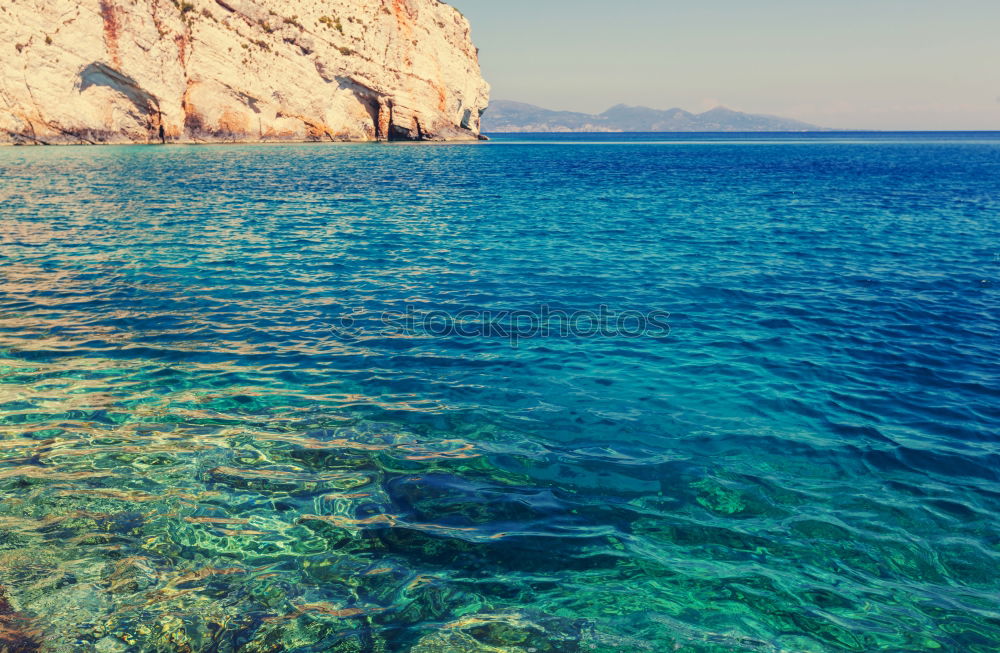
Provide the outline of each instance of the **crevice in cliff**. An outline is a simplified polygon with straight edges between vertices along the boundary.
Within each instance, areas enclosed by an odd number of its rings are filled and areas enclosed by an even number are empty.
[[[188,97],[193,85],[188,67],[190,55],[193,54],[193,43],[189,43],[188,32],[192,28],[184,21],[184,33],[179,35],[175,39],[179,52],[179,59],[184,81],[184,92],[181,99],[182,114],[181,133],[182,138],[186,135],[194,141],[200,140],[193,134],[204,126],[200,117],[194,115]],[[192,52],[187,52],[189,46]]]
[[[50,145],[50,143],[39,139],[35,136],[34,127],[32,123],[26,120],[32,132],[30,135],[26,133],[7,129],[2,130],[10,135],[14,140],[15,144],[21,144],[20,140],[27,140],[37,145]]]
[[[78,133],[71,130],[68,130],[50,122],[43,123],[49,128],[62,134],[77,139],[82,144],[94,145],[98,143],[93,140],[86,138]]]
[[[368,134],[376,140],[381,141],[389,140],[389,133],[392,120],[392,100],[380,92],[350,76],[342,75],[335,75],[331,81],[336,81],[340,89],[352,92],[369,115],[371,122],[371,130]]]
[[[33,107],[38,121],[45,125],[44,114],[39,106],[29,81],[29,77],[26,60],[22,71],[22,75],[24,86]],[[31,131],[31,140],[47,145],[47,143],[38,139],[34,124],[27,116],[21,114],[20,118],[26,122]]]
[[[393,104],[391,100],[380,99],[377,128],[376,133],[378,140],[387,141],[392,140],[393,118]]]

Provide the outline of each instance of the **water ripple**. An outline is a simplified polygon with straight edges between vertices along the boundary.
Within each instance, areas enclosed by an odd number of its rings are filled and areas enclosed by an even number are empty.
[[[1000,144],[981,138],[940,141],[538,145],[504,142],[476,147],[230,147],[14,149],[0,152],[0,526],[0,648],[8,632],[58,651],[695,651],[995,651],[1000,648],[1000,443],[996,361],[1000,219]],[[669,311],[670,336],[638,338],[478,338],[385,332],[382,314],[536,309],[543,304],[564,310]]]

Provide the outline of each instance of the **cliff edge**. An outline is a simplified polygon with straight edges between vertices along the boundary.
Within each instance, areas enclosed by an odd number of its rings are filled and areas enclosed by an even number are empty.
[[[455,9],[436,0],[5,0],[0,6],[0,143],[30,144],[416,140],[457,140],[479,138],[480,115],[488,104],[489,87],[482,78],[468,21]]]

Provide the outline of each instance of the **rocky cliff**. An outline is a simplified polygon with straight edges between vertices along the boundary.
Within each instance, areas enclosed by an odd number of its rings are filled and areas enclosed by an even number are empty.
[[[0,5],[0,143],[115,143],[421,140],[474,139],[479,135],[479,117],[487,105],[489,88],[482,78],[468,22],[457,10],[436,0],[1,0]]]

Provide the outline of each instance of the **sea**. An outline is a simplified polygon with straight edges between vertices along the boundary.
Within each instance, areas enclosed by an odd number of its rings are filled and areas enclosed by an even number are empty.
[[[0,152],[0,643],[53,652],[650,653],[998,652],[1000,637],[1000,133],[830,133],[815,134],[514,134],[475,144],[345,144],[2,148]]]

